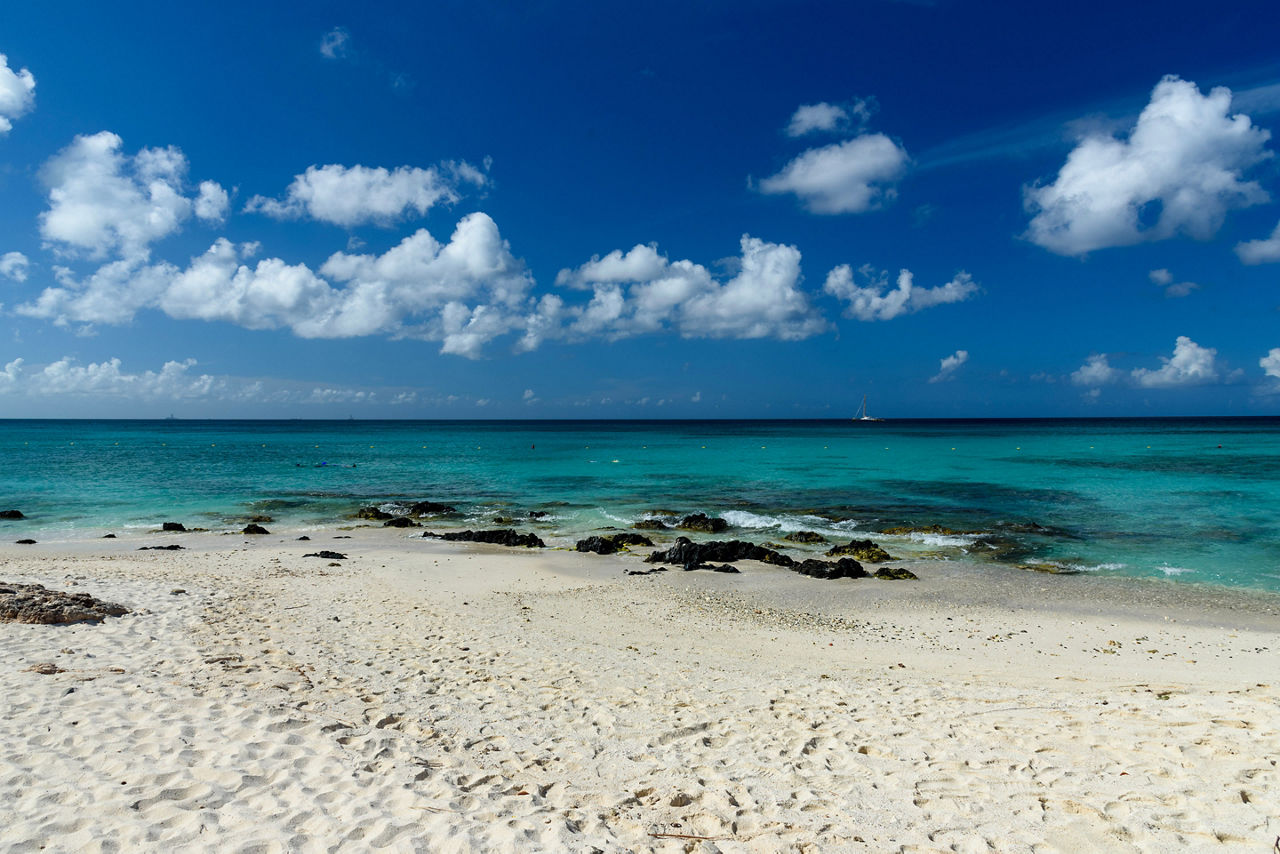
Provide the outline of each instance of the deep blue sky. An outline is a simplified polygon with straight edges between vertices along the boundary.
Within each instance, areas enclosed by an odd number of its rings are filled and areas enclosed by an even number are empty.
[[[830,2],[467,3],[423,4],[227,3],[195,12],[180,4],[31,4],[6,9],[0,43],[0,416],[373,417],[845,417],[867,394],[873,414],[903,417],[1280,413],[1280,61],[1275,3],[1204,5]]]

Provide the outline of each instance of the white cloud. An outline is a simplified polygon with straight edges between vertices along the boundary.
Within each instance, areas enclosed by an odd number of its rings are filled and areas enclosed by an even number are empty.
[[[556,280],[563,286],[592,289],[593,297],[587,305],[566,312],[574,317],[564,333],[570,337],[594,337],[621,338],[673,328],[686,338],[774,338],[800,340],[825,330],[828,326],[800,288],[800,252],[795,247],[769,243],[744,234],[740,242],[741,255],[737,262],[738,273],[721,283],[704,266],[685,260],[671,262],[652,246],[638,245],[628,252],[614,251],[602,259],[598,256],[575,270],[562,270]]]
[[[1118,372],[1109,365],[1107,354],[1094,354],[1089,357],[1084,365],[1071,374],[1071,380],[1075,385],[1095,387],[1111,383],[1119,377]]]
[[[17,313],[61,323],[127,323],[143,308],[159,309],[174,318],[229,322],[250,329],[288,328],[304,338],[343,338],[378,334],[441,341],[442,351],[476,358],[487,341],[524,326],[532,281],[522,263],[512,256],[494,221],[481,212],[461,219],[448,243],[442,245],[422,229],[381,255],[333,254],[317,273],[304,264],[290,264],[277,257],[250,263],[258,244],[235,244],[221,238],[183,270],[168,264],[144,265],[131,258],[109,263],[81,282],[63,270],[57,287],[47,288],[34,302],[16,307]]]
[[[254,195],[245,206],[245,212],[259,212],[275,218],[285,219],[307,217],[345,227],[366,223],[391,224],[413,210],[420,216],[437,204],[457,202],[460,198],[459,186],[469,183],[482,188],[489,181],[484,172],[468,163],[451,161],[426,169],[404,166],[391,170],[358,165],[350,167],[335,164],[308,167],[304,173],[294,177],[282,200]]]
[[[820,103],[800,106],[792,116],[786,130],[787,135],[794,138],[816,131],[829,132],[839,130],[848,124],[850,114],[841,106],[822,102]]]
[[[1251,265],[1280,262],[1280,222],[1268,238],[1249,241],[1239,243],[1235,248],[1237,255],[1244,264]]]
[[[1259,364],[1263,369],[1266,376],[1280,378],[1280,348],[1274,348],[1269,351],[1268,355],[1259,360]]]
[[[219,184],[213,181],[202,181],[199,186],[199,194],[194,203],[194,212],[199,219],[215,224],[223,222],[226,218],[229,208],[229,196],[226,190]]]
[[[0,135],[6,134],[12,127],[12,120],[25,114],[33,108],[36,83],[34,76],[26,67],[17,72],[9,67],[6,55],[0,53]]]
[[[13,367],[12,390],[39,397],[73,395],[109,396],[143,400],[163,398],[168,399],[201,398],[210,396],[217,381],[210,375],[191,375],[190,370],[197,362],[193,359],[166,362],[160,370],[131,373],[122,370],[122,361],[118,358],[80,366],[72,357],[65,357],[37,371],[21,371],[22,359],[6,366],[6,374]]]
[[[1162,268],[1150,271],[1149,278],[1151,282],[1163,288],[1166,297],[1175,298],[1185,297],[1200,287],[1197,283],[1189,281],[1175,282],[1174,277],[1168,269]]]
[[[328,59],[340,59],[349,56],[350,35],[344,28],[336,27],[322,37],[319,47],[320,53]]]
[[[29,260],[22,252],[12,251],[0,256],[0,275],[21,283],[27,279],[29,266]]]
[[[1214,236],[1229,210],[1265,202],[1269,195],[1255,182],[1242,179],[1246,169],[1272,155],[1264,149],[1270,133],[1252,125],[1247,115],[1227,115],[1231,105],[1231,90],[1219,86],[1204,97],[1193,83],[1169,75],[1159,83],[1126,140],[1102,132],[1086,135],[1068,157],[1053,184],[1025,188],[1025,204],[1034,215],[1025,236],[1031,241],[1061,255],[1082,255],[1097,249],[1163,239],[1182,233],[1202,240]]]
[[[894,185],[903,174],[909,159],[905,150],[884,134],[867,134],[839,143],[807,150],[787,164],[778,174],[762,180],[759,184],[760,191],[767,194],[795,193],[810,212],[822,214],[859,213],[878,207],[884,200],[896,197]]]
[[[175,232],[192,211],[193,201],[183,193],[187,162],[181,151],[174,147],[141,149],[135,156],[121,154],[122,139],[115,134],[106,131],[88,136],[79,136],[45,165],[41,174],[49,190],[49,209],[40,216],[40,235],[56,250],[69,254],[81,253],[99,259],[114,251],[127,258],[145,258],[150,243]],[[202,187],[201,199],[207,195]]]
[[[969,360],[969,354],[967,350],[960,349],[953,354],[940,360],[940,368],[939,373],[929,379],[929,383],[935,383],[951,380],[955,372]]]
[[[900,271],[895,288],[886,292],[888,285],[888,271],[878,271],[866,264],[857,271],[868,283],[865,287],[855,283],[855,274],[850,265],[839,265],[828,274],[824,287],[825,292],[849,304],[845,311],[845,316],[865,321],[888,320],[938,305],[964,301],[978,293],[980,289],[967,272],[960,272],[946,284],[933,288],[920,288],[913,285],[913,273],[905,269]]]
[[[1206,384],[1218,380],[1215,349],[1201,347],[1186,336],[1179,336],[1176,340],[1173,356],[1169,358],[1161,357],[1162,367],[1156,370],[1136,369],[1131,373],[1137,385],[1149,388],[1171,387]]]
[[[16,358],[5,365],[3,371],[0,371],[0,391],[7,391],[15,386],[19,378],[24,359],[20,358]]]

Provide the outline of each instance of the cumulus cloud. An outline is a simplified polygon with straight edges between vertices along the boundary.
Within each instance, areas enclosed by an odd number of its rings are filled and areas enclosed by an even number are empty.
[[[1182,233],[1203,240],[1215,235],[1228,211],[1268,201],[1268,194],[1254,181],[1244,181],[1244,171],[1272,154],[1264,149],[1270,133],[1253,125],[1247,115],[1230,115],[1231,91],[1221,86],[1202,96],[1196,84],[1168,75],[1157,86],[1126,140],[1104,133],[1087,134],[1071,152],[1053,184],[1025,188],[1025,206],[1033,215],[1025,237],[1045,248],[1062,255],[1083,255],[1093,250],[1168,238]]]
[[[969,360],[969,354],[967,350],[960,349],[953,354],[940,360],[940,368],[939,373],[930,378],[929,382],[932,383],[947,381],[953,378],[955,372]]]
[[[219,224],[225,220],[229,209],[229,196],[226,190],[219,184],[213,181],[202,181],[199,186],[199,194],[194,203],[194,212],[199,219],[214,224]]]
[[[859,213],[873,209],[896,196],[895,185],[905,171],[909,158],[905,149],[883,134],[866,134],[842,142],[807,150],[788,163],[778,174],[760,181],[758,190],[767,194],[795,194],[810,212],[821,214]]]
[[[9,67],[6,55],[0,53],[0,136],[8,133],[12,127],[12,120],[29,112],[34,107],[35,78],[26,67],[17,72]]]
[[[308,167],[304,174],[296,175],[281,200],[254,195],[245,206],[245,212],[259,212],[278,219],[309,218],[345,227],[369,223],[388,225],[404,217],[412,210],[421,216],[437,204],[452,204],[461,198],[459,188],[467,183],[482,188],[489,180],[483,171],[465,162],[451,161],[427,169],[405,166],[390,170],[357,165],[350,167],[335,164]]]
[[[624,254],[619,250],[593,259],[575,270],[562,270],[556,282],[563,286],[592,290],[592,298],[586,306],[565,311],[573,318],[562,334],[572,338],[601,336],[616,339],[674,328],[685,338],[776,338],[799,341],[827,329],[827,323],[810,304],[807,294],[800,288],[800,252],[796,247],[769,243],[746,235],[742,236],[736,276],[720,282],[706,267],[688,260],[670,261],[653,246],[638,245]]]
[[[855,272],[850,265],[839,265],[828,274],[824,287],[827,293],[849,304],[845,311],[845,316],[864,321],[888,320],[938,305],[964,301],[979,292],[980,287],[967,272],[960,272],[946,284],[933,288],[922,288],[914,286],[912,273],[904,268],[899,272],[896,288],[888,290],[888,271],[878,271],[866,264],[856,272],[868,284],[861,286],[855,282]]]
[[[228,322],[250,329],[287,328],[304,338],[339,338],[381,334],[441,341],[442,351],[476,358],[489,340],[523,326],[532,281],[520,260],[514,258],[492,219],[480,212],[461,219],[448,244],[441,244],[421,229],[381,255],[333,254],[317,273],[304,264],[290,264],[277,257],[252,262],[258,244],[236,244],[221,238],[183,270],[168,264],[145,265],[131,258],[107,264],[82,281],[63,270],[57,287],[47,288],[35,301],[16,307],[17,313],[61,323],[126,323],[141,309],[158,309],[175,318]]]
[[[1189,281],[1176,282],[1172,273],[1167,269],[1162,268],[1150,271],[1149,278],[1151,282],[1163,288],[1166,297],[1175,298],[1185,297],[1200,287],[1197,283]]]
[[[38,370],[26,370],[23,359],[17,359],[9,363],[0,375],[0,390],[36,396],[86,395],[120,397],[143,400],[160,398],[169,399],[200,398],[209,396],[216,383],[215,377],[207,375],[193,375],[190,370],[197,364],[194,359],[166,362],[160,370],[131,373],[123,370],[120,358],[80,366],[72,357],[65,357]]]
[[[1254,240],[1239,243],[1235,248],[1237,255],[1244,264],[1251,265],[1280,262],[1280,222],[1268,238]]]
[[[1075,385],[1095,387],[1111,383],[1117,379],[1119,375],[1117,371],[1109,365],[1107,354],[1095,354],[1090,356],[1082,366],[1071,374],[1071,380]]]
[[[79,137],[45,164],[41,174],[49,192],[49,209],[40,216],[40,231],[47,244],[63,254],[81,254],[100,259],[113,252],[123,257],[140,258],[147,256],[149,244],[177,231],[201,199],[207,213],[215,184],[202,185],[196,204],[183,193],[187,162],[179,148],[143,148],[133,157],[122,153],[122,139],[114,133],[105,132]]]
[[[348,31],[340,27],[335,27],[322,37],[319,47],[320,52],[326,59],[341,59],[349,56],[350,36]]]
[[[1267,355],[1259,360],[1259,364],[1267,377],[1280,378],[1280,348],[1272,348]]]
[[[1216,381],[1219,375],[1216,360],[1217,350],[1210,348],[1203,348],[1186,336],[1179,336],[1176,340],[1172,358],[1161,357],[1162,367],[1154,370],[1136,369],[1131,373],[1135,383],[1141,387],[1152,388],[1173,387],[1205,384]]]
[[[0,275],[21,283],[27,279],[29,267],[29,260],[22,252],[10,251],[0,256]]]

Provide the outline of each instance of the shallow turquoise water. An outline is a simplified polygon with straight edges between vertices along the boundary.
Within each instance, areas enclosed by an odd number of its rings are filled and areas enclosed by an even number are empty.
[[[1280,418],[1106,420],[649,422],[0,421],[0,509],[21,509],[27,520],[0,523],[0,536],[98,536],[106,530],[148,530],[168,519],[215,529],[238,529],[249,514],[268,514],[284,527],[331,524],[362,504],[397,499],[430,499],[456,505],[463,515],[432,527],[492,526],[492,516],[550,512],[548,519],[518,525],[564,543],[589,530],[629,524],[657,509],[722,515],[736,526],[728,535],[760,542],[803,527],[846,539],[890,525],[935,523],[967,531],[993,531],[1018,540],[1027,551],[1020,558],[1097,572],[1280,590]],[[893,553],[962,556],[974,537],[879,537]],[[1009,526],[1033,521],[1054,530],[1041,535]]]

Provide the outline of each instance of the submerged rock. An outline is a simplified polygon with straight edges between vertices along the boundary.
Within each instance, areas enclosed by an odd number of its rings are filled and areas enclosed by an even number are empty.
[[[164,522],[162,525],[161,530],[165,532],[186,532],[187,530],[183,524],[178,522]]]
[[[544,511],[535,511],[529,511],[528,516],[531,519],[541,519],[546,517],[550,514]]]
[[[383,521],[392,518],[392,514],[382,510],[375,506],[367,506],[358,509],[354,515],[354,518],[375,521]]]
[[[241,533],[247,535],[265,535],[271,533],[264,527],[255,523],[251,523],[243,529]]]
[[[476,531],[469,530],[439,534],[424,532],[422,537],[433,537],[449,541],[466,541],[501,545],[513,547],[542,548],[546,544],[533,533],[521,533],[511,529],[496,529]]]
[[[725,519],[718,517],[709,517],[704,513],[695,513],[684,516],[675,526],[680,529],[708,533],[719,533],[728,529],[729,525]]]
[[[875,572],[873,577],[885,580],[918,580],[918,576],[904,568],[882,567]]]
[[[121,616],[130,612],[124,606],[103,601],[85,593],[68,593],[49,589],[37,584],[13,584],[0,582],[0,622],[15,622],[37,624],[60,624],[84,622],[100,622],[108,616]]]
[[[513,517],[502,515],[497,515],[492,518],[492,522],[495,524],[504,525],[508,525],[512,524],[516,521]]]
[[[937,535],[958,536],[979,534],[981,531],[963,531],[949,528],[936,524],[924,526],[894,526],[881,529],[881,533],[892,535],[930,534]]]
[[[878,545],[868,539],[862,540],[851,540],[848,544],[838,545],[829,550],[825,554],[830,557],[848,556],[860,561],[875,563],[881,563],[890,561],[894,559]]]
[[[303,557],[316,557],[331,560],[343,560],[347,559],[347,555],[343,553],[339,553],[334,551],[322,550],[315,553],[308,553],[303,555]]]
[[[1017,569],[1050,574],[1059,574],[1070,575],[1081,574],[1082,570],[1065,565],[1053,563],[1037,562],[1039,563],[1032,563],[1016,564]]]
[[[24,514],[21,511],[14,509],[0,511],[0,519],[9,520],[20,520],[26,518]]]
[[[781,538],[789,542],[806,544],[827,543],[827,538],[816,532],[810,531],[794,531]]]
[[[695,544],[686,537],[678,537],[673,545],[664,551],[655,551],[644,560],[649,563],[681,564],[686,570],[699,568],[704,564],[716,561],[724,563],[742,560],[755,560],[778,566],[791,567],[796,563],[792,558],[773,550],[744,541],[713,541]]]
[[[632,546],[653,546],[653,542],[648,538],[641,535],[628,533],[621,533],[612,535],[594,536],[576,542],[576,550],[585,553],[589,552],[603,555],[612,554],[624,548]]]
[[[268,515],[256,515],[249,518],[249,523],[264,524],[273,522],[274,518]]]

